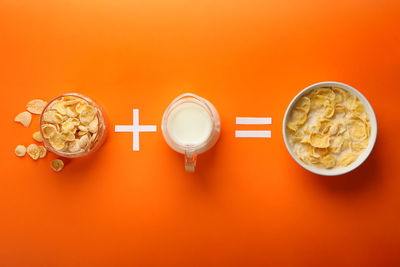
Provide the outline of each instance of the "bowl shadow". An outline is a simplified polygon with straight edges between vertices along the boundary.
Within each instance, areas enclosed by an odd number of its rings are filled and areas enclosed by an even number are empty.
[[[96,165],[101,164],[102,160],[101,154],[104,153],[104,147],[108,145],[108,142],[105,142],[96,152],[88,155],[86,155],[80,158],[71,158],[61,157],[54,154],[54,158],[60,158],[64,163],[64,171],[62,171],[64,175],[60,177],[66,179],[57,179],[61,184],[74,187],[78,186],[83,183],[87,183],[91,180],[99,179],[95,176],[90,174],[96,166]]]
[[[384,163],[379,160],[382,159],[382,146],[378,137],[375,144],[375,145],[369,156],[364,163],[357,168],[350,172],[342,175],[334,176],[322,176],[312,173],[311,175],[312,181],[319,185],[323,187],[328,191],[333,193],[350,194],[363,191],[374,188],[376,186],[381,182],[382,177],[380,174]]]

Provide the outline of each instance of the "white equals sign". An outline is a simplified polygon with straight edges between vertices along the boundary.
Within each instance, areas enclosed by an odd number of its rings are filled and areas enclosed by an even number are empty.
[[[271,125],[272,123],[272,118],[270,117],[236,117],[236,125]],[[264,131],[260,130],[236,130],[235,133],[235,137],[238,138],[271,138],[271,131],[267,130]]]

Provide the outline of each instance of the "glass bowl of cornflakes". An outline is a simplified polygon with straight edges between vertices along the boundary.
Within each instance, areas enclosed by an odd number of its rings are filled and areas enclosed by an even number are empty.
[[[368,100],[356,89],[348,85],[337,82],[319,82],[304,89],[292,100],[287,109],[283,121],[283,135],[285,144],[289,152],[298,164],[307,170],[320,175],[330,176],[341,175],[356,169],[368,158],[374,146],[377,135],[377,123],[375,114]]]
[[[95,101],[88,97],[78,93],[67,93],[56,97],[47,104],[42,113],[40,119],[40,132],[42,136],[45,147],[50,151],[62,157],[71,158],[81,157],[92,153],[102,146],[106,138],[108,127],[106,117],[103,108]]]

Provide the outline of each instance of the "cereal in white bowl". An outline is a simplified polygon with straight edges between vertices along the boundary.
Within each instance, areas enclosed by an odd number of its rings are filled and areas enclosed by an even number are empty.
[[[284,121],[284,139],[290,153],[303,167],[315,173],[327,175],[336,175],[344,173],[358,166],[367,157],[373,146],[376,136],[376,120],[372,108],[364,97],[355,89],[340,83],[326,82],[311,86],[302,91],[292,102],[288,108]],[[374,127],[371,132],[371,116]]]

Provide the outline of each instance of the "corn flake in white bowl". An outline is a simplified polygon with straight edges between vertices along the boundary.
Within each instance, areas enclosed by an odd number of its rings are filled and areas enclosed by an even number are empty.
[[[301,91],[292,101],[286,111],[283,122],[283,134],[286,147],[294,159],[304,168],[316,174],[330,176],[343,174],[353,170],[362,164],[369,155],[375,144],[377,133],[377,124],[374,112],[368,101],[359,91],[345,84],[336,82],[322,82],[310,86]]]

